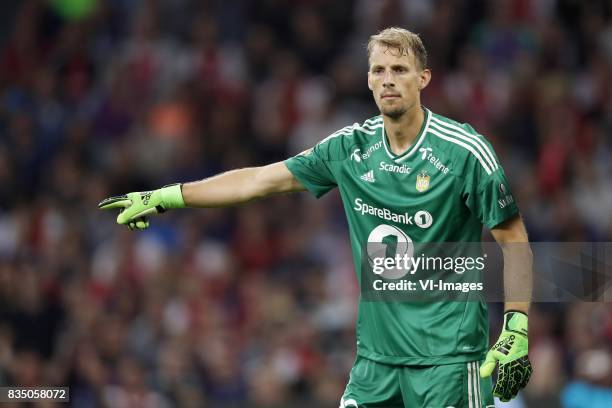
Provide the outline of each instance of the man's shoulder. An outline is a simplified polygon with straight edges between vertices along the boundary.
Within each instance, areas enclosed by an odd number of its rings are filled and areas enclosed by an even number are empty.
[[[490,147],[490,143],[484,135],[480,133],[469,123],[463,123],[445,116],[432,112],[429,127],[429,131],[440,133],[444,135],[452,137],[456,140],[463,141],[477,140],[481,144],[485,144]],[[447,139],[441,139],[449,142],[451,142]]]
[[[361,136],[372,136],[380,133],[384,125],[381,114],[367,119],[361,123],[356,122],[351,125],[348,125],[336,131],[319,142],[319,144],[335,139],[339,137],[344,138],[353,138]]]
[[[430,140],[432,145],[445,152],[448,156],[453,158],[459,163],[463,163],[469,168],[469,163],[479,164],[489,174],[496,170],[499,166],[497,157],[489,141],[483,135],[479,133],[469,123],[462,123],[442,115],[438,114],[432,112],[428,127],[428,133],[432,136]]]
[[[448,127],[453,129],[458,128],[462,131],[476,135],[480,135],[470,124],[466,123],[462,123],[458,121],[448,117],[441,114],[430,111],[431,113],[431,120],[432,124],[436,124]]]
[[[378,115],[369,118],[360,123],[356,122],[351,125],[346,126],[336,131],[319,141],[316,145],[321,149],[331,149],[335,151],[348,151],[356,145],[361,145],[378,138],[382,135],[382,130],[384,126],[382,116]]]

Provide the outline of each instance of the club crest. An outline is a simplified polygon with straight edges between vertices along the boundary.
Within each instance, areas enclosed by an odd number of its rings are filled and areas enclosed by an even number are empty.
[[[423,170],[417,175],[416,184],[416,190],[420,192],[423,192],[429,189],[430,181],[430,177],[427,173],[427,172]]]

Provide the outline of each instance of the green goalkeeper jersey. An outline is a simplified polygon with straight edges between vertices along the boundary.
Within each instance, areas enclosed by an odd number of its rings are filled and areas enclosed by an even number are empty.
[[[348,222],[355,267],[359,282],[363,285],[365,274],[372,275],[372,267],[364,259],[371,259],[370,243],[386,244],[387,251],[398,251],[402,243],[480,242],[483,225],[491,228],[516,215],[518,211],[499,160],[487,140],[468,125],[458,123],[424,108],[425,118],[413,145],[399,156],[392,152],[385,134],[382,116],[373,117],[363,123],[345,127],[324,139],[311,149],[285,161],[289,170],[310,192],[319,197],[338,186]],[[357,353],[363,357],[387,364],[418,365],[437,365],[480,360],[484,358],[488,345],[488,323],[485,301],[443,301],[427,302],[370,300],[364,297],[362,288],[357,324]]]

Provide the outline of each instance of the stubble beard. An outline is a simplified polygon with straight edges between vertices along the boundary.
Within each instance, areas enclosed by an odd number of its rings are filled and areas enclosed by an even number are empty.
[[[396,120],[402,117],[407,111],[408,110],[404,107],[381,107],[381,112],[383,115],[388,117],[393,120]]]

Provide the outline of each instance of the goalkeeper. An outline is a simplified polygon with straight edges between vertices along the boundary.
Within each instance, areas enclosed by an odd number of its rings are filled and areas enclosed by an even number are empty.
[[[120,209],[116,222],[132,229],[148,228],[150,216],[183,207],[221,207],[239,204],[281,193],[308,191],[318,198],[334,188],[339,188],[348,222],[357,280],[373,272],[363,260],[372,259],[369,242],[385,245],[389,257],[397,256],[400,242],[480,242],[483,226],[488,227],[504,253],[504,291],[507,298],[502,332],[492,348],[488,347],[488,321],[486,303],[482,301],[414,302],[389,302],[360,300],[357,327],[357,355],[347,386],[340,400],[340,407],[449,407],[482,408],[494,406],[493,395],[504,401],[512,399],[528,382],[531,372],[528,356],[528,311],[531,294],[532,258],[525,229],[502,167],[489,142],[472,128],[435,113],[421,105],[420,94],[431,79],[424,46],[416,34],[400,28],[389,28],[371,37],[368,46],[368,84],[380,114],[361,123],[345,127],[323,139],[312,148],[285,161],[261,167],[237,169],[200,181],[170,185],[152,191],[131,193],[106,199],[98,205],[103,209]],[[497,377],[494,386],[490,378],[497,366]]]

